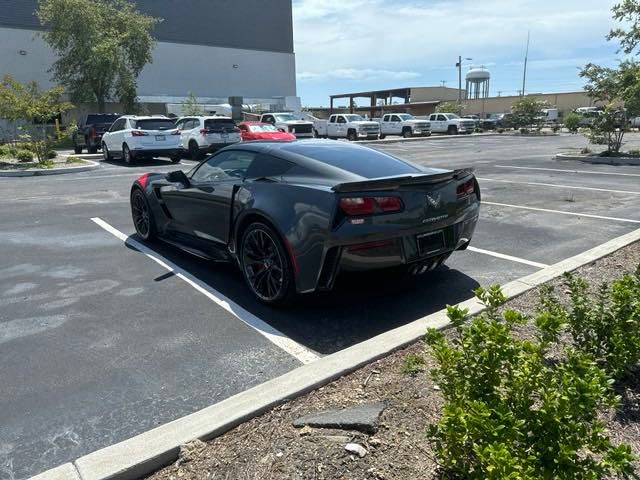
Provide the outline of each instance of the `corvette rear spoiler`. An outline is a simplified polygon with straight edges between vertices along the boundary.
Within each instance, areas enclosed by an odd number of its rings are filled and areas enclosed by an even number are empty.
[[[432,185],[448,181],[454,179],[463,178],[474,173],[471,167],[466,169],[460,169],[433,174],[429,174],[402,176],[386,177],[356,182],[343,183],[335,185],[332,189],[335,192],[341,193],[363,191],[394,190],[403,186],[414,185]]]

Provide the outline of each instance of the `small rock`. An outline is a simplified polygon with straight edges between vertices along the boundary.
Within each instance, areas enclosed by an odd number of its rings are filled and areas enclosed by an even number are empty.
[[[364,457],[367,453],[367,450],[362,446],[358,444],[354,443],[350,443],[345,446],[345,450],[349,451],[349,452],[357,454],[360,458]]]
[[[382,444],[381,440],[380,440],[376,438],[370,438],[368,441],[369,445],[376,447],[381,445]]]
[[[176,462],[176,466],[179,466],[185,463],[187,463],[195,459],[201,451],[202,452],[206,447],[206,444],[200,440],[194,440],[194,441],[184,444],[180,446],[179,458]]]
[[[304,426],[299,432],[299,435],[302,436],[306,436],[311,434],[313,430],[312,428],[308,426]]]
[[[372,370],[372,372],[371,373],[375,375],[379,375],[381,372],[378,370]]]
[[[277,458],[281,458],[283,456],[283,452],[277,452],[276,455]]]
[[[437,385],[434,385],[433,388],[434,390],[439,391],[442,389]]]

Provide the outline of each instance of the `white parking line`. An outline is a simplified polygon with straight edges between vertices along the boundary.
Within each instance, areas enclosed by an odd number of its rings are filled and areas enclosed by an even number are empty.
[[[98,217],[90,219],[96,224],[129,246],[139,251],[167,270],[171,272],[218,305],[255,330],[277,346],[297,359],[304,364],[308,364],[320,358],[317,354],[291,339],[284,334],[263,321],[210,286],[141,243],[121,232]]]
[[[607,220],[624,222],[629,223],[640,224],[640,220],[627,219],[623,218],[603,216],[573,212],[548,209],[533,207],[523,206],[508,204],[493,202],[483,201],[482,203],[485,205],[489,205],[528,210],[552,213],[569,215],[574,216],[590,218]]]
[[[520,258],[491,251],[469,246],[467,250],[474,252],[491,256],[515,262],[524,264],[538,268],[545,268],[549,266],[546,264],[535,262]]]
[[[572,189],[594,191],[613,193],[617,193],[635,195],[640,195],[640,192],[635,191],[631,191],[619,190],[577,186],[565,185],[552,184],[546,183],[513,181],[509,180],[497,179],[485,178],[477,177],[480,181],[505,183],[538,186],[559,188],[568,189]]]
[[[586,171],[582,170],[554,169],[556,168],[529,167],[518,166],[504,165],[493,165],[493,167],[500,168],[509,168],[516,169],[546,171],[566,173],[583,174],[606,175],[630,176],[635,177],[640,177],[640,174],[627,173],[609,172]]]

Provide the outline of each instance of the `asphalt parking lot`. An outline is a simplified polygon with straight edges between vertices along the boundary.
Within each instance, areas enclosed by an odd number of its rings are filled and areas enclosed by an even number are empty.
[[[131,182],[147,170],[170,172],[177,167],[160,160],[130,167],[112,161],[96,171],[62,176],[0,179],[0,249],[0,480],[24,478],[202,408],[312,361],[470,297],[472,288],[493,283],[505,283],[640,228],[640,167],[596,165],[554,161],[552,156],[563,149],[584,146],[587,142],[579,136],[542,137],[473,136],[380,145],[374,147],[426,165],[450,168],[475,167],[483,195],[483,209],[471,250],[452,255],[447,265],[416,279],[387,274],[342,276],[334,293],[307,296],[291,308],[274,310],[257,303],[248,292],[239,273],[231,266],[208,263],[161,244],[140,245],[134,235],[127,201]],[[193,163],[183,160],[184,170]]]

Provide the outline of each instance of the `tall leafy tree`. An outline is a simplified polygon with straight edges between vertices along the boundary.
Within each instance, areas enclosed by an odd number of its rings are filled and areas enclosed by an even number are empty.
[[[73,100],[77,102],[96,102],[99,112],[104,112],[106,102],[115,99],[123,103],[129,112],[133,107],[136,99],[137,79],[145,65],[152,62],[152,53],[155,43],[152,33],[154,26],[162,20],[145,15],[136,10],[135,5],[127,0],[40,0],[37,14],[41,23],[46,29],[42,36],[58,56],[52,68],[53,77],[69,91]]]

